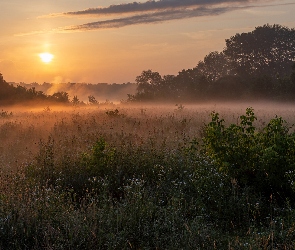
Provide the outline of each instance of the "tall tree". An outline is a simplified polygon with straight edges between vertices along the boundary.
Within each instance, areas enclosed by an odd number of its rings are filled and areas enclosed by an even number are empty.
[[[292,66],[291,80],[294,85],[295,85],[295,61]]]
[[[237,34],[229,39],[226,39],[226,47],[223,52],[233,61],[236,73],[242,76],[249,76],[268,75],[274,78],[280,76],[289,75],[291,70],[291,66],[295,59],[295,29],[291,29],[277,24],[273,25],[266,24],[266,25],[257,27],[252,32]]]
[[[157,94],[160,86],[162,82],[162,78],[160,74],[158,72],[154,72],[151,70],[146,70],[148,71],[143,71],[140,76],[137,76],[136,79],[137,89],[138,95],[142,95],[146,97],[145,98],[149,99],[153,99]]]
[[[65,103],[69,102],[69,96],[67,92],[63,92],[64,91],[60,92],[57,92],[52,95],[53,100],[57,101],[58,102],[65,102]]]
[[[3,76],[0,72],[0,100],[2,101],[8,99],[10,99],[13,94],[15,93],[15,88],[4,80]]]
[[[73,105],[76,106],[80,103],[80,101],[78,97],[79,96],[74,96],[71,102],[72,102]]]
[[[92,105],[97,104],[97,100],[96,99],[93,95],[89,95],[88,97],[89,103],[90,104]]]
[[[220,52],[214,51],[205,56],[204,60],[199,62],[195,69],[196,70],[202,75],[210,82],[211,82],[215,81],[224,76],[230,75],[232,70],[231,63],[230,59],[222,52]]]

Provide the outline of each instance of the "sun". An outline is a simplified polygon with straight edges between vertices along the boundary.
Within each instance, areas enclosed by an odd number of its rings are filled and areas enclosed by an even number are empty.
[[[42,62],[46,63],[50,63],[54,57],[54,55],[50,53],[46,52],[44,53],[40,53],[39,56],[41,58]]]

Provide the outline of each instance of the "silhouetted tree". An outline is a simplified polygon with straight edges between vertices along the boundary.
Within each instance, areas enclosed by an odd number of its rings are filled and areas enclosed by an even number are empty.
[[[4,79],[2,74],[0,72],[0,99],[5,99],[9,98],[12,93],[13,95],[14,90],[13,86],[9,85]]]
[[[237,34],[229,39],[226,39],[226,47],[224,50],[224,54],[232,60],[234,69],[236,73],[242,76],[255,76],[268,75],[274,78],[285,75],[285,74],[289,75],[291,65],[294,61],[295,55],[295,30],[277,24],[273,25],[267,25],[256,27],[254,31],[246,33]]]
[[[291,82],[295,85],[295,61],[292,66],[292,72],[290,78],[291,78]]]
[[[37,91],[35,87],[34,86],[29,88],[26,87],[21,85],[16,85],[18,86],[14,87],[13,84],[8,84],[3,78],[2,74],[0,72],[0,101],[2,104],[6,104],[23,103],[29,101],[37,101],[38,103],[41,101],[48,101],[61,102],[65,103],[69,102],[68,93],[66,92],[58,92],[52,95],[53,96],[47,95],[42,91]],[[29,85],[27,86],[31,86],[33,85]]]
[[[173,75],[166,75],[162,77],[161,83],[159,86],[159,88],[160,98],[164,100],[170,100],[175,98],[175,95],[178,95],[179,89],[177,86],[177,84],[176,77]]]
[[[232,72],[232,64],[230,59],[222,52],[220,52],[214,51],[205,56],[204,60],[199,62],[195,69],[196,70],[197,70],[199,74],[203,75],[207,80],[207,81],[211,82],[215,81],[224,76],[230,75]]]
[[[89,104],[93,104],[91,105],[96,104],[97,104],[97,101],[95,97],[91,95],[89,95],[88,98]]]
[[[52,95],[53,100],[57,101],[58,102],[69,102],[69,96],[67,92],[57,92]]]
[[[226,99],[237,100],[239,99],[247,94],[247,90],[243,81],[241,77],[237,76],[229,75],[221,77],[214,83],[212,90],[211,88],[210,96],[213,97],[221,99]]]
[[[76,96],[74,96],[72,100],[73,101],[71,101],[74,106],[78,105],[80,102],[79,98]]]
[[[160,84],[161,86],[162,79],[161,75],[157,72],[154,72],[150,70],[149,70],[141,72],[141,75],[136,77],[137,91],[139,96],[143,96],[147,99],[154,99],[157,94]]]
[[[178,73],[178,74],[175,79],[175,84],[177,99],[182,99],[195,100],[204,99],[207,93],[210,86],[210,84],[207,79],[200,71],[195,68],[194,69],[184,70]]]

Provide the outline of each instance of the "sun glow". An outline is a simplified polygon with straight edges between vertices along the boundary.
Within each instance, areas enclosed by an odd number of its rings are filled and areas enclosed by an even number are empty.
[[[41,58],[42,62],[46,63],[50,63],[54,57],[54,55],[50,53],[46,52],[44,53],[40,53],[39,56]]]

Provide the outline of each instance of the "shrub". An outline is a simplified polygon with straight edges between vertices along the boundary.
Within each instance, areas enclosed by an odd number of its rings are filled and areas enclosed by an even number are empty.
[[[97,123],[91,122],[91,127],[99,127],[99,132],[80,135],[83,140],[72,139],[60,140],[69,127],[67,123],[54,127],[59,133],[51,136],[47,142],[40,142],[40,149],[34,161],[19,171],[8,176],[0,171],[1,188],[0,195],[0,249],[251,249],[293,249],[295,236],[293,201],[292,197],[294,185],[293,152],[294,136],[281,118],[276,117],[264,128],[259,130],[254,126],[255,116],[252,109],[247,109],[246,115],[240,117],[240,123],[226,126],[224,121],[216,113],[212,113],[212,121],[205,126],[203,144],[199,144],[196,138],[188,145],[189,137],[172,136],[174,130],[169,132],[169,137],[158,137],[151,133],[145,137],[132,137],[128,131],[112,132],[114,137],[108,136]],[[75,115],[74,126],[84,123],[88,126],[82,115]],[[289,197],[290,202],[280,207],[272,201]],[[283,197],[274,192],[274,187],[279,194],[281,188],[291,191]],[[156,127],[163,123],[163,118],[159,118],[159,122],[148,121]],[[122,120],[132,123],[134,129],[134,121],[128,116]],[[282,177],[287,184],[282,187],[280,181]],[[115,121],[104,115],[104,121]],[[177,121],[177,129],[184,131]],[[181,123],[188,124],[184,118]]]
[[[106,113],[108,116],[115,117],[119,116],[119,110],[117,109],[113,110],[106,111]]]
[[[255,192],[260,193],[266,198],[274,199],[279,202],[284,202],[287,198],[295,202],[294,193],[290,181],[290,175],[287,174],[295,170],[295,133],[290,133],[285,121],[280,117],[276,117],[269,122],[266,127],[259,132],[253,124],[256,119],[252,108],[247,108],[246,115],[240,116],[240,124],[232,124],[227,127],[224,124],[224,120],[219,118],[219,114],[214,112],[211,114],[212,118],[211,122],[205,126],[205,135],[203,139],[203,153],[211,158],[219,171],[228,174],[232,180],[236,181],[239,186],[243,187],[247,186],[252,188]]]
[[[12,116],[13,114],[11,111],[10,113],[7,111],[1,110],[0,114],[0,118],[7,118]]]

